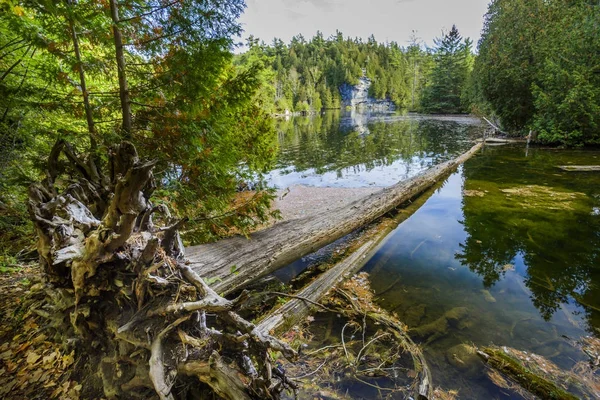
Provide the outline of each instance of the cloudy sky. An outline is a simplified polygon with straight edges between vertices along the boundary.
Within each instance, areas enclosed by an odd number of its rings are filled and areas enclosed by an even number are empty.
[[[346,36],[367,38],[372,33],[379,42],[395,41],[403,46],[407,44],[412,31],[416,31],[418,36],[427,44],[431,46],[434,37],[440,36],[442,29],[449,30],[455,23],[464,37],[471,37],[476,43],[479,38],[483,20],[489,0],[302,0],[247,0],[247,9],[241,20],[245,32],[243,38],[253,35],[270,44],[275,36],[287,42],[296,34],[302,33],[307,39],[313,37],[318,29],[327,37],[334,33],[337,28]]]

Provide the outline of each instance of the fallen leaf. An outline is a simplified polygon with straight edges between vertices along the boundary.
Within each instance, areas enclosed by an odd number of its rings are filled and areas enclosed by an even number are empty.
[[[32,365],[36,363],[41,357],[41,355],[39,355],[36,353],[32,351],[28,353],[27,359],[27,363],[30,365]]]

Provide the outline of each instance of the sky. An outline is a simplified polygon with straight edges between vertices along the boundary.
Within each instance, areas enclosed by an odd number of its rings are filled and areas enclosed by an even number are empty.
[[[476,44],[479,38],[485,12],[490,1],[486,0],[298,0],[247,0],[247,8],[240,21],[244,30],[243,39],[252,35],[270,44],[275,36],[287,43],[295,35],[300,33],[307,39],[312,38],[319,29],[327,37],[335,33],[336,29],[340,30],[345,36],[368,38],[373,33],[378,42],[395,41],[402,46],[406,46],[413,30],[426,45],[433,46],[433,38],[441,36],[442,29],[448,32],[454,23],[463,37],[470,37]]]

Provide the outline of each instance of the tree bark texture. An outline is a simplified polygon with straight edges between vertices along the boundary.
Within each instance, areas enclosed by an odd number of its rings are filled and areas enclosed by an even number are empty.
[[[110,6],[111,16],[113,23],[113,32],[115,47],[116,60],[118,68],[118,75],[120,99],[122,112],[122,129],[124,134],[124,138],[129,139],[132,133],[132,116],[128,85],[126,74],[126,66],[125,57],[123,49],[123,40],[121,31],[119,27],[119,17],[117,0],[110,0]]]
[[[250,235],[248,239],[244,237],[234,237],[214,243],[187,248],[187,255],[193,270],[201,276],[216,280],[212,286],[218,293],[228,294],[238,291],[253,281],[286,265],[305,255],[309,254],[371,222],[430,187],[479,151],[484,143],[478,143],[461,156],[438,165],[410,179],[396,184],[350,204],[332,211],[326,211],[309,217],[287,221]]]
[[[146,398],[174,399],[173,389],[176,385],[178,393],[199,391],[198,382],[204,382],[225,399],[262,398],[279,398],[283,391],[294,390],[296,386],[273,366],[272,350],[293,361],[297,354],[287,344],[257,329],[255,325],[239,316],[235,311],[247,298],[246,292],[233,301],[221,297],[187,265],[178,231],[184,221],[173,220],[164,206],[154,206],[150,200],[154,187],[152,172],[154,163],[139,161],[134,145],[125,142],[110,151],[109,171],[96,179],[90,175],[89,164],[66,142],[58,141],[48,159],[47,179],[30,187],[29,211],[38,236],[38,252],[46,277],[47,311],[52,321],[63,321],[55,326],[65,343],[71,343],[79,360],[78,369],[86,372],[88,382],[84,382],[82,398],[131,398],[132,394]],[[155,226],[151,218],[156,211],[163,213],[164,226]],[[198,380],[182,379],[177,376],[195,376]]]

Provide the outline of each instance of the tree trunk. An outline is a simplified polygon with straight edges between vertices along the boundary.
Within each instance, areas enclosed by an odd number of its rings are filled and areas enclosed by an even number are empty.
[[[217,292],[227,294],[235,292],[257,279],[270,273],[288,264],[305,255],[309,254],[371,222],[430,187],[480,150],[484,143],[478,143],[461,156],[438,165],[414,177],[335,210],[327,211],[305,218],[287,221],[250,235],[249,239],[242,237],[236,237],[209,244],[187,248],[187,252],[191,268],[201,276],[217,280],[212,286]]]
[[[77,62],[77,68],[80,80],[80,84],[83,100],[90,143],[90,154],[88,162],[90,172],[94,181],[98,182],[100,178],[97,168],[97,157],[96,153],[97,149],[96,130],[91,105],[89,99],[89,95],[87,87],[84,68],[80,50],[79,41],[76,31],[73,19],[69,16],[69,28],[70,28],[74,51]],[[67,5],[72,5],[75,0],[67,0]]]
[[[113,33],[115,45],[116,56],[116,60],[118,68],[118,75],[120,99],[122,112],[122,129],[125,139],[130,139],[132,132],[132,116],[128,85],[126,74],[126,64],[124,55],[122,34],[119,25],[119,17],[117,0],[110,0],[111,17],[113,22]]]

